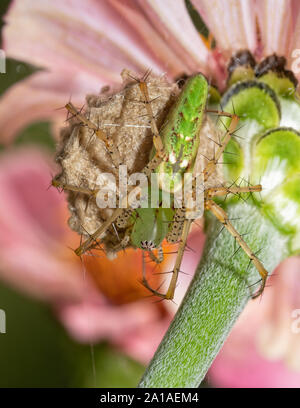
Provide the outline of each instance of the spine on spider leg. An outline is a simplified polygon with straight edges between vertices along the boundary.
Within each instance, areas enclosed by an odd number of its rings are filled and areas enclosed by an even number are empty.
[[[207,231],[208,238],[202,259],[187,293],[178,312],[139,385],[146,388],[165,387],[198,387],[240,313],[250,298],[251,286],[257,282],[259,278],[257,271],[253,266],[248,267],[249,263],[247,256],[239,251],[239,256],[233,256],[235,249],[234,239],[228,239],[229,234],[225,229],[219,234],[222,227],[219,222],[210,216]],[[272,270],[287,254],[287,238],[278,231],[254,206],[238,203],[229,209],[229,218],[234,219],[233,223],[238,230],[248,232],[247,241],[255,252],[261,249],[260,256],[268,270]],[[262,237],[259,244],[256,236]],[[272,247],[268,244],[272,240]]]

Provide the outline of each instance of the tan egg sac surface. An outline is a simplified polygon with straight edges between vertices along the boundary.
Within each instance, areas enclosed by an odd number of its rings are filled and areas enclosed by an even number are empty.
[[[57,147],[56,161],[62,169],[55,179],[66,192],[70,211],[69,225],[73,230],[86,237],[95,232],[112,213],[114,209],[101,209],[97,205],[95,196],[71,191],[72,186],[83,188],[89,190],[100,189],[99,181],[105,172],[117,176],[119,170],[114,164],[113,156],[107,149],[104,142],[98,138],[94,131],[80,121],[74,114],[68,121],[68,126],[62,129],[60,141]],[[86,104],[81,113],[99,128],[103,130],[120,156],[120,163],[127,165],[128,175],[141,171],[148,162],[153,143],[150,119],[147,113],[143,96],[140,90],[138,82],[132,79],[133,74],[125,70],[121,73],[123,84],[119,91],[105,90],[98,95],[90,95],[86,97]],[[158,128],[162,125],[164,118],[179,92],[177,84],[170,84],[163,76],[157,77],[151,75],[147,80],[147,84],[151,106]],[[205,157],[213,157],[213,150],[215,146],[211,139],[216,139],[215,128],[212,122],[205,118],[201,132],[200,147],[197,159],[202,169],[206,161]],[[125,230],[116,230],[112,225],[101,238],[108,252],[112,253],[124,236]],[[64,188],[67,183],[68,189]]]

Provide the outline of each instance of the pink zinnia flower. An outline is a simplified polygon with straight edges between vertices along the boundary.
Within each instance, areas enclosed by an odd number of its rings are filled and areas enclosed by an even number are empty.
[[[21,128],[33,121],[51,118],[58,129],[65,118],[57,108],[64,105],[71,95],[74,104],[83,105],[86,93],[97,93],[102,86],[120,84],[120,72],[125,67],[142,74],[150,66],[155,74],[166,72],[170,80],[180,75],[201,71],[224,88],[226,76],[226,65],[233,52],[247,48],[259,59],[275,52],[286,57],[291,68],[293,62],[292,51],[300,48],[300,6],[295,0],[227,0],[192,0],[193,5],[200,13],[216,43],[214,50],[208,48],[206,40],[199,35],[190,18],[183,0],[124,0],[89,0],[41,1],[14,0],[5,18],[6,25],[3,30],[4,46],[7,56],[28,62],[44,69],[16,84],[5,93],[0,102],[0,128],[3,142],[9,142]],[[41,207],[49,198],[39,196],[37,203],[24,206],[22,193],[32,197],[40,195],[39,184],[26,177],[28,165],[42,178],[41,185],[46,186],[46,159],[35,152],[21,152],[16,156],[3,157],[3,168],[1,173],[5,178],[1,187],[8,198],[7,207],[23,211],[24,227],[32,242],[17,231],[15,222],[8,217],[2,220],[9,233],[3,243],[0,258],[9,274],[4,277],[14,284],[52,302],[70,331],[82,339],[87,339],[86,319],[80,312],[82,303],[92,310],[92,320],[98,320],[98,326],[94,328],[92,337],[99,338],[105,333],[121,344],[119,333],[115,333],[114,318],[137,326],[141,320],[139,328],[146,327],[160,339],[168,321],[156,315],[154,309],[148,305],[135,316],[134,304],[111,309],[90,281],[81,287],[73,276],[79,276],[80,265],[72,261],[61,260],[57,254],[57,247],[68,244],[57,231],[61,229],[62,223],[55,212],[55,223],[50,223],[46,212]],[[250,303],[216,361],[210,373],[210,378],[221,386],[292,386],[300,383],[299,368],[299,363],[291,365],[289,356],[299,343],[299,338],[291,335],[278,342],[283,336],[280,310],[296,309],[300,294],[295,290],[299,267],[297,261],[287,261],[293,263],[278,270],[261,304],[254,302]],[[140,346],[140,358],[148,359],[153,351],[143,336],[129,330],[123,346],[132,352],[135,340]],[[39,239],[31,224],[33,211],[40,215],[43,231],[43,239]],[[25,259],[13,259],[8,249],[17,247]],[[48,192],[58,207],[62,206],[61,199],[54,191]],[[21,267],[30,252],[32,265],[25,269]],[[81,300],[75,304],[66,300],[73,296]],[[16,181],[22,174],[24,178],[21,189]],[[243,316],[247,316],[247,332],[243,327]],[[244,374],[253,367],[253,361],[256,366],[251,375]],[[46,265],[49,270],[41,274],[41,265]],[[6,183],[12,173],[14,177],[11,183]],[[72,273],[71,290],[67,284]],[[280,295],[280,308],[275,305]],[[108,318],[113,323],[106,328]],[[262,318],[257,318],[257,307]],[[100,312],[103,320],[95,317]],[[268,357],[277,360],[269,363]],[[55,210],[47,208],[50,214]],[[37,245],[38,251],[31,250]],[[43,258],[50,260],[44,264]],[[281,281],[287,286],[282,288]]]

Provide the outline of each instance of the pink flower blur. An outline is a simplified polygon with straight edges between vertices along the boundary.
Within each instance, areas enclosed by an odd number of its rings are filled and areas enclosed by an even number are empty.
[[[86,93],[96,93],[105,85],[117,86],[120,82],[120,72],[125,67],[142,74],[150,66],[155,73],[166,73],[171,80],[184,73],[189,74],[200,71],[211,77],[223,88],[226,77],[225,65],[233,52],[247,48],[260,58],[274,52],[287,57],[290,67],[292,63],[291,51],[300,47],[300,8],[296,0],[192,0],[194,7],[200,14],[216,41],[216,49],[210,50],[193,25],[186,9],[184,0],[101,0],[51,0],[14,0],[5,18],[6,25],[3,30],[4,46],[7,56],[31,63],[43,69],[8,89],[0,99],[0,117],[1,143],[9,143],[26,124],[43,119],[51,119],[58,129],[66,117],[56,108],[63,106],[71,97],[74,104],[83,105]],[[81,264],[73,259],[65,248],[71,235],[66,226],[66,211],[63,197],[53,190],[45,191],[50,179],[48,158],[39,151],[24,151],[3,153],[0,162],[0,188],[2,192],[0,226],[5,233],[1,239],[0,259],[2,277],[15,286],[51,303],[70,333],[80,341],[108,339],[141,361],[148,361],[167,327],[172,311],[161,316],[158,309],[146,302],[130,303],[120,306],[111,306],[89,278],[83,281]],[[262,302],[250,302],[211,369],[209,377],[213,384],[220,386],[300,386],[299,364],[291,364],[289,357],[291,350],[299,350],[299,335],[290,336],[278,345],[276,341],[283,333],[277,320],[276,303],[289,312],[298,306],[294,288],[300,263],[296,260],[288,260],[289,264],[279,268]],[[193,272],[200,255],[201,250],[196,255],[185,256],[186,271]],[[271,322],[279,331],[276,336],[261,329]],[[203,235],[198,232],[193,239],[202,249]],[[291,277],[283,295],[281,289],[288,273]],[[270,354],[270,349],[277,351]]]
[[[209,378],[215,386],[230,387],[245,387],[256,388],[265,387],[278,388],[276,387],[298,388],[300,384],[299,375],[300,359],[299,336],[300,327],[299,322],[300,312],[299,308],[300,300],[300,257],[285,260],[275,271],[268,281],[268,286],[261,301],[250,302],[239,318],[212,366],[209,373]]]
[[[151,357],[169,323],[170,315],[147,301],[133,302],[120,306],[112,304],[96,287],[89,274],[84,273],[84,266],[66,245],[78,244],[78,236],[67,227],[67,211],[65,197],[55,189],[48,189],[53,168],[46,154],[34,149],[27,149],[8,152],[0,156],[0,184],[1,202],[0,227],[1,231],[0,240],[0,277],[16,288],[52,305],[63,323],[73,337],[82,342],[108,340],[129,352],[134,357],[145,363]],[[137,336],[147,353],[143,354],[134,344]],[[152,335],[144,335],[151,327]]]

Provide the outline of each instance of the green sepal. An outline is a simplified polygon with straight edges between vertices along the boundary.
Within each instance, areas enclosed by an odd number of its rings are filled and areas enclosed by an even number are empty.
[[[236,67],[234,71],[231,75],[228,81],[228,86],[231,86],[238,82],[243,81],[253,80],[255,76],[254,75],[254,71],[252,67],[246,66],[238,66],[240,67]]]
[[[274,71],[270,71],[265,74],[259,77],[258,80],[266,84],[275,91],[278,95],[278,96],[287,97],[291,97],[295,94],[296,88],[294,83],[288,76],[280,75]]]
[[[208,103],[211,107],[211,105],[216,105],[220,103],[221,99],[221,95],[216,87],[210,85],[208,91]]]
[[[221,105],[223,110],[230,113],[236,113],[240,119],[238,125],[239,129],[228,144],[225,150],[223,157],[224,163],[223,168],[225,179],[230,181],[235,180],[239,177],[248,178],[250,173],[252,156],[252,146],[258,136],[269,129],[279,126],[281,114],[280,103],[274,91],[268,85],[255,81],[239,82],[231,87],[223,96]],[[231,119],[225,117],[220,121],[219,126],[224,132],[224,127],[228,127]]]
[[[253,168],[252,173],[254,182],[261,182],[263,187],[261,207],[263,211],[271,220],[282,233],[289,234],[295,234],[300,228],[300,134],[293,129],[281,127],[267,132],[258,141],[253,152]]]
[[[232,86],[224,95],[221,102],[224,111],[237,114],[240,118],[241,121],[250,120],[255,120],[259,125],[260,130],[273,128],[279,125],[281,116],[280,103],[276,94],[269,86],[260,82],[254,80],[252,81],[248,81],[240,82]],[[226,119],[227,123],[230,119]]]

